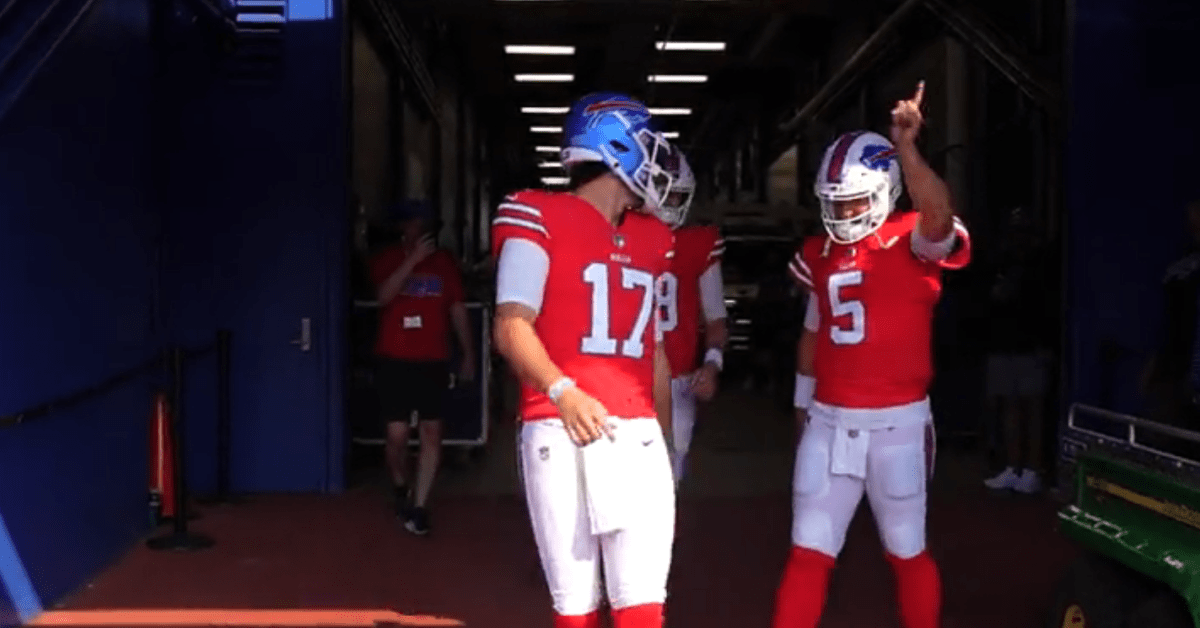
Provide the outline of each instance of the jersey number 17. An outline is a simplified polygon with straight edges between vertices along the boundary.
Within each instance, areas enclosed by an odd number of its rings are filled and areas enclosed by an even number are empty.
[[[593,262],[585,267],[582,280],[591,286],[591,324],[590,333],[582,339],[580,351],[587,354],[607,356],[620,355],[636,359],[645,356],[644,335],[654,313],[655,289],[654,276],[648,272],[624,266],[619,267],[621,290],[640,290],[641,299],[632,329],[626,338],[619,341],[611,336],[610,295],[615,288],[609,285],[609,265],[601,262]]]

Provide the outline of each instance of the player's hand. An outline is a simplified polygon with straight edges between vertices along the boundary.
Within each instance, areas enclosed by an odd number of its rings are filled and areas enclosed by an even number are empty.
[[[702,401],[710,401],[713,397],[717,389],[718,377],[719,372],[715,364],[707,361],[695,374],[691,382],[692,391],[696,398]]]
[[[613,427],[608,421],[608,411],[600,402],[575,387],[568,387],[560,396],[557,405],[561,418],[569,436],[577,446],[585,446],[603,437],[612,438]]]
[[[925,83],[922,79],[918,84],[915,94],[911,99],[899,101],[891,112],[892,120],[890,135],[893,143],[897,144],[914,142],[923,123],[923,116],[920,109],[924,93]]]
[[[414,266],[430,256],[435,251],[437,247],[432,234],[425,234],[418,239],[412,246],[405,260]]]

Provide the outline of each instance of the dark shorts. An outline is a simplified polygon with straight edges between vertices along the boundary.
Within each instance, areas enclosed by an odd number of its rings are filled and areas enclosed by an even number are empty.
[[[384,423],[411,421],[411,415],[415,411],[420,421],[443,419],[449,393],[449,366],[447,362],[414,362],[379,358],[374,381],[379,401],[380,417]]]

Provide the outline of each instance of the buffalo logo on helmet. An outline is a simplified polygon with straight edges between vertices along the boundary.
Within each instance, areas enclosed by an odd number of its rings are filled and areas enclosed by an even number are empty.
[[[590,104],[583,109],[585,114],[592,114],[614,110],[629,110],[633,112],[649,114],[644,106],[637,102],[618,98],[610,98]]]
[[[886,170],[890,161],[896,158],[898,154],[894,148],[884,145],[867,145],[863,147],[860,159],[861,163],[868,168],[875,170]]]

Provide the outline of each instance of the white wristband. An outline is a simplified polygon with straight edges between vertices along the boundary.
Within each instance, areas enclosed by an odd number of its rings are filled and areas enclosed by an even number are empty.
[[[794,407],[808,409],[811,403],[815,387],[815,378],[797,372],[796,377],[794,396]]]
[[[576,382],[572,379],[564,376],[552,383],[547,390],[547,395],[552,402],[556,404],[564,391],[568,388],[575,386]]]
[[[705,363],[711,363],[715,364],[718,370],[723,370],[723,354],[720,349],[714,347],[708,349],[705,354],[704,359]]]

